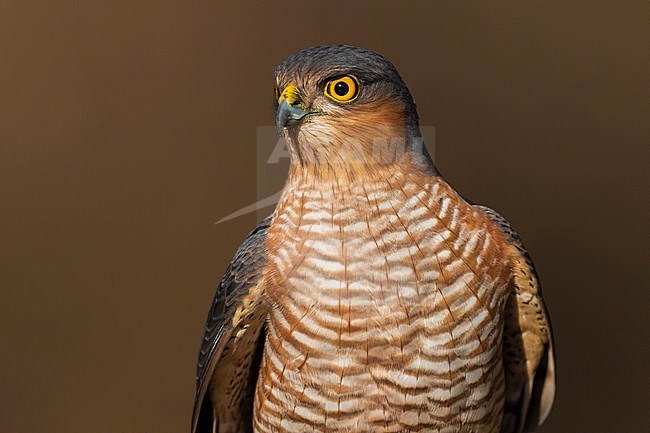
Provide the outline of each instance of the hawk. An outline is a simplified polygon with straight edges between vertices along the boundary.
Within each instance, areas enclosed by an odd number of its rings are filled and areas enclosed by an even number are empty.
[[[274,213],[259,223],[237,251],[218,288],[207,322],[198,361],[196,398],[192,424],[192,433],[266,432],[375,432],[519,433],[532,431],[548,417],[555,396],[555,371],[551,328],[536,271],[522,241],[504,218],[488,207],[476,205],[461,196],[441,177],[421,141],[415,102],[395,67],[381,55],[352,46],[323,46],[306,49],[289,57],[276,69],[277,129],[286,142],[291,158],[289,175]]]

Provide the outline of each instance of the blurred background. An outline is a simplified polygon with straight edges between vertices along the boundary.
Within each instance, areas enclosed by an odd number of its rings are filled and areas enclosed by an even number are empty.
[[[417,101],[422,124],[435,127],[435,161],[447,180],[467,197],[498,209],[517,228],[538,266],[555,329],[559,370],[557,405],[542,432],[609,433],[650,431],[648,408],[650,345],[648,263],[648,207],[650,124],[650,5],[647,1],[516,2],[372,2],[355,2],[79,1],[3,1],[0,16],[0,397],[0,431],[10,433],[179,433],[188,431],[194,391],[194,364],[205,317],[217,283],[239,244],[255,223],[255,213],[216,225],[216,221],[257,199],[257,128],[273,125],[273,74],[275,66],[293,52],[312,45],[344,43],[362,46],[384,54],[398,67]]]

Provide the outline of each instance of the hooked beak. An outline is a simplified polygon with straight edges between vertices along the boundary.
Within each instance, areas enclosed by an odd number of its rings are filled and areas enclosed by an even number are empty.
[[[293,126],[297,124],[308,115],[318,114],[317,111],[306,110],[302,108],[302,105],[298,91],[295,86],[289,84],[283,90],[278,100],[279,104],[276,115],[276,126],[279,135],[282,135],[283,128]]]
[[[288,104],[286,99],[283,99],[280,103],[276,115],[276,123],[278,134],[281,135],[284,127],[292,126],[298,123],[306,116],[311,113],[309,111],[305,111],[297,106],[293,106]]]

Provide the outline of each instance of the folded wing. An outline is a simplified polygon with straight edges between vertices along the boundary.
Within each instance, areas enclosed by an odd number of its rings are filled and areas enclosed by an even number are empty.
[[[272,218],[268,217],[257,225],[237,251],[218,288],[207,319],[197,365],[197,387],[192,422],[192,433],[223,433],[251,431],[254,387],[257,378],[264,340],[264,323],[268,312],[261,298],[263,291],[263,270],[266,264],[265,249],[265,237]]]
[[[505,235],[512,246],[515,259],[511,288],[505,309],[503,354],[506,382],[506,396],[503,423],[501,433],[528,433],[533,431],[545,421],[552,408],[555,394],[555,364],[551,324],[542,296],[540,282],[531,259],[519,237],[506,220],[495,211],[487,207],[476,206],[488,214]]]

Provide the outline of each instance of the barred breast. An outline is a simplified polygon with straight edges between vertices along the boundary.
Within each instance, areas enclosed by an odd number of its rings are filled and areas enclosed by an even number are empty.
[[[269,264],[265,274],[267,296],[272,308],[268,322],[264,354],[255,395],[254,426],[255,432],[499,432],[504,394],[501,352],[502,319],[509,268],[504,247],[486,216],[464,201],[441,178],[407,175],[348,184],[342,187],[333,182],[288,182],[268,234]]]

